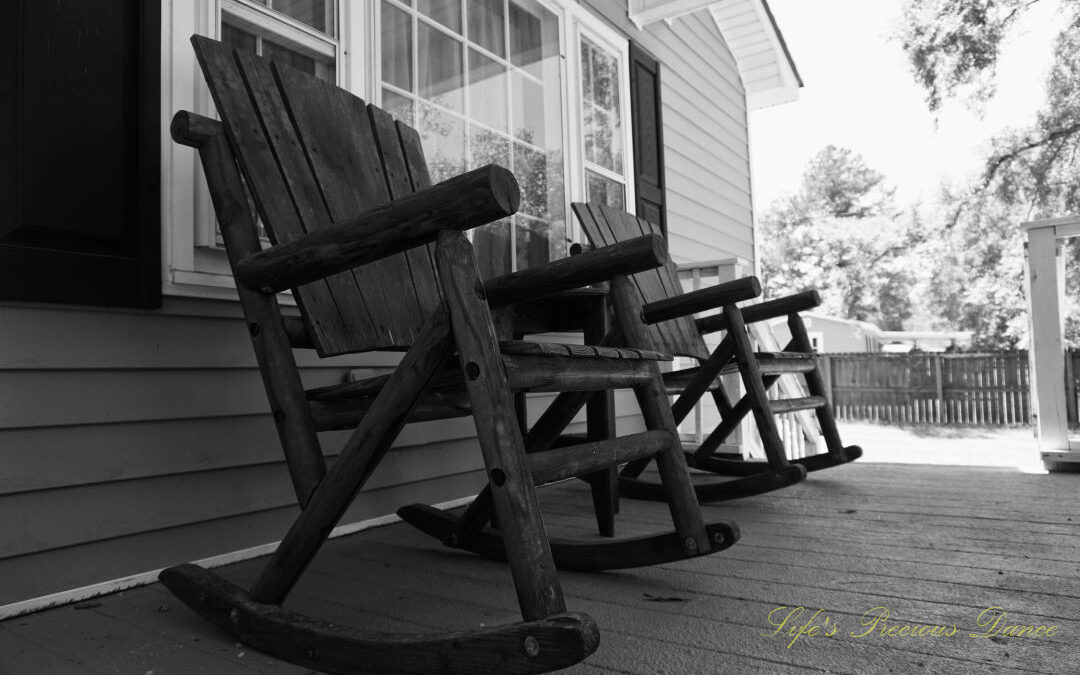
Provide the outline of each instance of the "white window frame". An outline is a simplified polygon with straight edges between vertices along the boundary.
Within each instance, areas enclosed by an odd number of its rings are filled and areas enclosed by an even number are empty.
[[[224,10],[246,20],[268,12],[300,33],[315,34],[315,28],[243,0],[162,0],[161,126],[162,220],[162,282],[164,295],[236,300],[235,287],[223,249],[215,244],[213,207],[196,152],[174,143],[167,132],[173,114],[182,109],[209,116],[217,116],[189,41],[192,33],[220,38],[220,17]],[[570,209],[570,203],[587,199],[581,100],[580,37],[584,35],[618,57],[626,209],[633,213],[636,208],[629,78],[629,40],[601,18],[573,0],[537,0],[560,17],[560,36],[564,67],[562,72],[564,91],[563,125],[567,236],[574,241],[583,241],[583,235]],[[377,20],[379,2],[337,0],[338,33],[335,61],[336,83],[370,102],[382,97],[379,76],[381,42]],[[286,303],[294,302],[287,292],[281,295]]]

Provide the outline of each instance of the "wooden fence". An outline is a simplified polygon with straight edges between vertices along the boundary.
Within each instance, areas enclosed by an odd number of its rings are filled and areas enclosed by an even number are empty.
[[[891,354],[887,353],[821,354],[820,359],[830,399],[838,419],[946,425],[1010,425],[1031,423],[1029,365],[1027,351],[969,354]]]

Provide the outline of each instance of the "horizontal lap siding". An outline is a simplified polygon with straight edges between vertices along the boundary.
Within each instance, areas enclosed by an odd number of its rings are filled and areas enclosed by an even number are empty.
[[[672,257],[679,262],[735,257],[754,260],[751,193],[745,95],[736,63],[708,11],[700,11],[675,19],[670,27],[662,20],[639,30],[628,20],[626,0],[580,0],[630,39],[640,44],[661,62],[661,71],[669,244]]]
[[[228,553],[280,539],[296,511],[292,489],[239,309],[230,303],[172,300],[159,312],[0,306],[0,504],[0,605],[139,573],[174,563]],[[472,423],[468,418],[410,425],[342,522],[355,522],[388,514],[404,503],[444,501],[475,493],[484,481]],[[297,353],[307,387],[341,382],[350,368],[384,368],[397,360],[394,355],[340,357],[321,361],[312,354]],[[321,435],[330,461],[349,433],[333,432]]]

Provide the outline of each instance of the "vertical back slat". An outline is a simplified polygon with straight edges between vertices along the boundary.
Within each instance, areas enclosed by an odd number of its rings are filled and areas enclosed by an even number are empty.
[[[290,241],[313,229],[327,225],[331,221],[316,180],[308,165],[267,62],[252,54],[236,53],[251,105],[261,123],[266,144],[272,152],[284,183],[282,194],[290,197],[292,209],[290,213],[265,213],[267,230],[280,242]],[[329,295],[339,321],[328,323],[316,336],[315,343],[323,355],[349,351],[376,339],[363,297],[351,273],[343,272],[327,278],[322,284],[326,290],[321,292]],[[298,296],[310,325],[317,327],[325,321],[323,311],[311,311],[306,289],[300,289]],[[253,194],[265,194],[275,186],[259,186],[264,169],[251,171],[250,180]],[[321,302],[320,310],[330,308]],[[270,199],[280,199],[271,194]]]
[[[651,223],[620,210],[597,204],[573,204],[573,208],[588,236],[598,245],[611,245],[628,239],[658,232]],[[650,335],[659,347],[677,354],[702,359],[708,358],[710,351],[696,328],[692,317],[681,317],[649,326]],[[632,275],[633,282],[644,302],[652,302],[680,295],[684,292],[678,280],[677,266],[669,262],[666,266]]]
[[[339,221],[388,202],[390,194],[366,103],[348,92],[300,71],[274,64],[273,69],[285,103],[333,221]],[[372,325],[381,346],[408,346],[414,341],[423,325],[423,319],[411,278],[411,271],[405,254],[398,254],[354,269],[352,273],[365,300]]]
[[[192,41],[199,61],[219,112],[225,121],[230,141],[235,148],[257,206],[264,218],[273,221],[278,237],[296,237],[304,232],[302,223],[293,203],[289,190],[246,90],[245,83],[231,49],[217,42],[196,36]],[[297,299],[309,321],[308,326],[318,344],[329,344],[332,351],[335,336],[343,333],[344,321],[324,280],[298,288]]]
[[[398,126],[390,114],[374,106],[367,106],[391,198],[397,199],[415,191],[402,141],[399,135]],[[426,319],[434,312],[440,301],[440,292],[437,285],[434,265],[431,253],[431,245],[410,249],[406,254],[420,314]],[[418,160],[423,163],[422,151]]]

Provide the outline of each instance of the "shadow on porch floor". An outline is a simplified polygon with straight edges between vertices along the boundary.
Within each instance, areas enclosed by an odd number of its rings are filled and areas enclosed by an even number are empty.
[[[563,573],[569,609],[591,613],[602,629],[600,651],[568,672],[671,673],[906,673],[1073,672],[1080,656],[1080,475],[1028,475],[1013,469],[859,463],[816,474],[788,490],[707,508],[707,519],[736,519],[744,534],[737,545],[722,554],[655,568],[600,574]],[[394,631],[419,631],[516,620],[518,615],[508,572],[500,565],[441,548],[404,525],[397,524],[334,540],[324,549],[286,606],[343,623]],[[159,584],[12,619],[0,624],[0,673],[154,673],[310,673],[232,642],[172,598]],[[542,490],[546,518],[553,533],[593,531],[586,487],[572,482]],[[974,637],[982,610],[998,606],[1009,614],[1000,624],[1057,625],[1053,637]],[[801,636],[771,635],[770,611],[802,606],[804,621],[820,609],[815,623],[839,628],[835,635]],[[875,606],[889,609],[889,625],[956,625],[955,636],[887,636],[859,624]],[[622,535],[667,527],[663,505],[626,501],[618,520]],[[250,582],[261,563],[250,561],[223,568],[233,581]],[[771,615],[778,624],[790,609]]]

